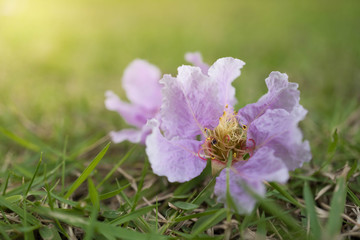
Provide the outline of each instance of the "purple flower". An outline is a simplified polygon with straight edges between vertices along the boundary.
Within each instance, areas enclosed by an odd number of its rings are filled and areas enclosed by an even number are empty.
[[[287,75],[276,72],[271,73],[266,82],[269,91],[257,103],[249,104],[237,112],[232,108],[236,104],[235,91],[231,84],[240,74],[240,70],[245,63],[240,60],[232,58],[224,58],[217,60],[209,69],[189,66],[182,66],[178,68],[178,74],[176,78],[166,74],[161,81],[163,98],[159,116],[149,121],[148,126],[152,128],[152,133],[146,138],[146,150],[154,172],[161,176],[166,176],[170,182],[185,182],[199,175],[205,167],[209,158],[212,164],[213,174],[219,174],[215,186],[215,193],[218,197],[218,201],[226,203],[226,184],[227,172],[225,168],[229,159],[233,159],[229,174],[229,191],[236,205],[237,211],[241,213],[250,213],[254,207],[255,201],[244,188],[244,184],[263,197],[265,193],[264,181],[273,181],[284,183],[289,179],[288,171],[299,167],[305,162],[311,159],[309,143],[302,141],[302,134],[297,124],[304,118],[307,112],[299,103],[300,98],[297,84],[288,82]]]
[[[106,98],[105,105],[107,109],[118,112],[124,119],[127,123],[136,127],[135,129],[125,129],[117,132],[113,131],[109,133],[114,143],[118,143],[127,140],[134,143],[144,143],[146,137],[152,130],[146,126],[147,120],[155,117],[159,111],[161,104],[161,85],[158,83],[161,76],[160,70],[155,66],[146,61],[137,59],[132,62],[126,69],[123,76],[122,83],[124,89],[127,97],[131,103],[124,102],[115,94],[111,91],[107,91],[105,94]]]
[[[137,59],[130,63],[125,70],[122,81],[122,85],[128,98],[130,103],[122,101],[116,94],[111,91],[107,91],[105,94],[105,107],[109,110],[118,112],[124,119],[128,123],[136,128],[126,129],[119,131],[111,131],[109,134],[113,142],[118,143],[127,140],[134,143],[140,143],[144,144],[146,138],[151,132],[151,128],[146,125],[147,121],[157,115],[160,109],[162,96],[161,95],[161,86],[159,83],[161,76],[161,72],[156,66],[151,64],[144,60]],[[187,61],[199,67],[207,72],[209,66],[202,61],[202,56],[197,52],[192,53],[186,53],[185,58]]]

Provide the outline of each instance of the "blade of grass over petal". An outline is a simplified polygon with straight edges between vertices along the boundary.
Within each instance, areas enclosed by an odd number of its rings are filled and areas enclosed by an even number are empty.
[[[343,219],[342,220],[341,214],[344,212],[346,195],[346,189],[345,178],[341,176],[338,180],[333,196],[331,200],[329,218],[325,228],[326,239],[335,239],[336,237],[340,232],[341,227]]]
[[[234,201],[231,195],[230,190],[230,173],[233,156],[232,152],[230,151],[228,160],[227,164],[226,173],[226,203],[228,208],[227,215],[228,221],[230,221],[231,217],[231,209],[235,210],[238,214],[238,210]]]
[[[114,173],[131,155],[134,151],[136,149],[137,145],[134,145],[121,159],[109,172],[97,186],[97,189],[105,183]]]
[[[103,157],[107,151],[110,145],[110,143],[108,143],[94,159],[89,165],[76,180],[71,186],[68,191],[65,195],[64,198],[69,198],[74,191],[87,179],[90,174],[94,169]]]
[[[305,182],[304,187],[304,195],[306,208],[306,212],[308,221],[310,221],[310,231],[314,239],[321,239],[321,232],[322,234],[321,226],[320,226],[318,218],[316,214],[316,210],[315,205],[314,198],[311,192],[308,182]]]

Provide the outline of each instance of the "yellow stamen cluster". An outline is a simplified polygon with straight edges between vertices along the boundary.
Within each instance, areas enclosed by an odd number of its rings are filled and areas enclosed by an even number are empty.
[[[248,126],[244,125],[240,126],[236,118],[237,112],[233,112],[228,109],[227,105],[222,116],[220,117],[218,126],[214,130],[210,130],[205,128],[205,133],[206,139],[202,146],[204,153],[206,158],[218,161],[219,164],[226,166],[226,163],[229,158],[229,154],[233,154],[232,155],[233,162],[243,160],[243,156],[249,151],[246,149],[247,127]]]

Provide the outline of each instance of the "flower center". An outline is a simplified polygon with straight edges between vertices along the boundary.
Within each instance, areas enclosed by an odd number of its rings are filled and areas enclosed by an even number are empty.
[[[223,115],[219,119],[219,125],[212,130],[205,128],[204,133],[206,138],[199,152],[199,157],[205,160],[210,159],[212,160],[213,173],[216,173],[226,167],[227,161],[232,157],[232,163],[239,161],[245,161],[251,156],[255,146],[255,143],[253,139],[249,139],[252,143],[253,147],[249,148],[246,146],[247,136],[247,125],[240,125],[236,117],[237,113],[232,111],[226,105]]]

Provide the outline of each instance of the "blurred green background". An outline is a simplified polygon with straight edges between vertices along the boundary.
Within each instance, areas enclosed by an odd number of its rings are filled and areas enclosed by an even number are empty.
[[[45,139],[62,142],[64,134],[79,140],[85,137],[102,136],[111,130],[126,126],[119,116],[104,109],[104,92],[109,89],[122,95],[121,79],[125,66],[135,58],[145,59],[156,65],[165,73],[176,74],[176,68],[184,63],[184,54],[189,51],[201,51],[205,61],[211,64],[220,57],[230,56],[242,59],[246,63],[241,76],[235,83],[240,106],[255,101],[266,91],[264,80],[270,72],[276,70],[287,73],[292,81],[300,83],[302,103],[309,111],[305,132],[315,145],[318,133],[328,133],[350,115],[359,106],[360,74],[360,1],[233,1],[185,0],[179,1],[165,0],[149,1],[81,0],[77,1],[63,0],[2,0],[0,6],[0,125],[22,136],[26,130]]]

